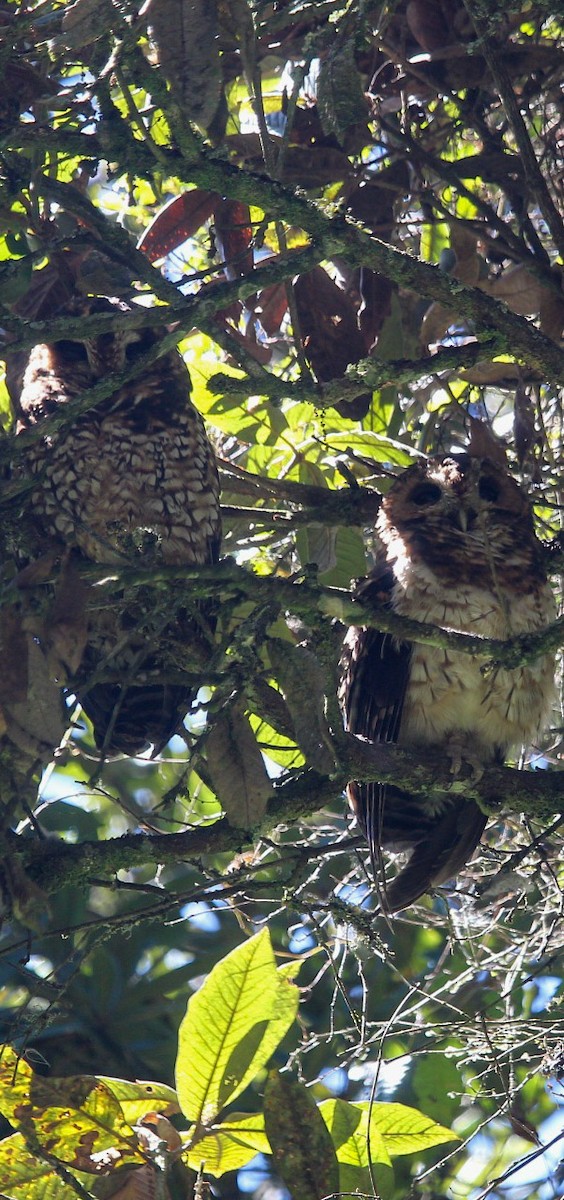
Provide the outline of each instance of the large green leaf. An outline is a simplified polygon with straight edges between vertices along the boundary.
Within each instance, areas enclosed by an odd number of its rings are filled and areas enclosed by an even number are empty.
[[[320,1104],[319,1108],[330,1132],[339,1165],[339,1183],[341,1192],[371,1193],[373,1188],[369,1162],[372,1162],[372,1174],[382,1200],[386,1200],[393,1192],[393,1172],[389,1154],[383,1138],[377,1129],[371,1127],[368,1137],[368,1114],[361,1105],[338,1099],[328,1099]]]
[[[457,1135],[447,1128],[437,1123],[418,1110],[398,1103],[378,1103],[360,1102],[357,1106],[369,1114],[371,1138],[374,1130],[380,1135],[390,1156],[418,1153],[431,1147],[459,1139]]]
[[[234,1100],[269,1059],[295,1018],[299,1000],[298,989],[277,970],[268,930],[264,930],[234,950],[216,965],[198,992],[190,999],[185,1017],[180,1026],[176,1075],[179,1103],[186,1117],[198,1126],[208,1126],[226,1105]]]
[[[159,1082],[153,1081],[131,1081],[103,1076],[97,1076],[98,1080],[103,1083],[118,1101],[125,1118],[132,1125],[138,1122],[149,1112],[156,1112],[165,1116],[178,1111],[178,1103],[175,1090]]]
[[[143,1161],[134,1131],[126,1121],[118,1100],[108,1087],[93,1076],[78,1076],[41,1078],[8,1046],[4,1046],[0,1063],[0,1109],[15,1128],[38,1143],[63,1164],[87,1172],[97,1173],[99,1166],[92,1156],[111,1149],[114,1165]]]
[[[194,1170],[198,1170],[203,1162],[205,1172],[217,1178],[227,1171],[239,1169],[244,1166],[259,1152],[266,1154],[270,1153],[270,1147],[264,1126],[264,1114],[233,1114],[220,1124],[216,1126],[202,1139],[194,1141],[189,1149],[183,1156],[183,1161]]]
[[[17,1133],[0,1141],[0,1187],[3,1200],[76,1200],[76,1189],[62,1180],[51,1165],[29,1151],[21,1134]]]

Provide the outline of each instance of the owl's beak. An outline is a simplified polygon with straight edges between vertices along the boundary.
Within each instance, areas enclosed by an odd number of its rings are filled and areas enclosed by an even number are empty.
[[[466,533],[469,527],[473,526],[476,520],[478,514],[476,509],[470,506],[466,507],[461,506],[458,510],[457,516],[458,514],[459,524],[462,532]]]

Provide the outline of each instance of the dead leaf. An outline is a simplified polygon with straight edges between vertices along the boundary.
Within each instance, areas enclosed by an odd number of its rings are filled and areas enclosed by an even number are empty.
[[[219,718],[208,734],[206,741],[206,764],[213,788],[224,809],[230,823],[234,828],[251,831],[259,826],[264,816],[268,800],[272,794],[272,786],[268,777],[260,751],[246,714],[243,701],[237,700]]]
[[[470,416],[468,417],[470,433],[468,453],[474,457],[485,458],[500,465],[504,470],[508,470],[508,465],[505,447],[501,441],[496,437],[487,421],[482,421]]]
[[[279,331],[288,306],[287,292],[284,284],[273,284],[259,292],[255,305],[253,310],[266,334],[270,337]]]
[[[214,226],[216,239],[221,256],[226,277],[230,281],[248,275],[253,271],[252,230],[249,206],[241,202],[219,198],[215,210]]]
[[[440,4],[435,0],[410,0],[406,9],[405,18],[410,31],[423,50],[429,52],[444,46],[450,39],[451,33]]]
[[[506,269],[498,276],[491,280],[485,280],[481,285],[482,290],[499,300],[503,300],[512,311],[520,315],[532,315],[539,312],[543,295],[546,289],[538,278],[530,273],[523,264],[517,264]]]
[[[76,0],[73,4],[65,6],[62,21],[62,40],[66,47],[79,49],[89,45],[95,41],[111,27],[111,19],[114,14],[113,6],[110,0]]]
[[[218,193],[194,188],[171,200],[157,213],[138,241],[137,248],[145,254],[150,262],[154,262],[170,253],[189,238],[211,218],[220,200]]]
[[[523,468],[525,462],[529,460],[536,439],[534,415],[534,409],[530,392],[520,381],[515,391],[514,406],[514,438],[516,455],[520,467]]]
[[[49,755],[60,744],[65,731],[64,708],[61,691],[52,678],[47,659],[35,636],[25,630],[25,648],[22,660],[22,671],[27,667],[27,683],[26,694],[23,699],[3,705],[9,738],[27,755],[31,755],[35,758]]]
[[[324,382],[339,378],[343,375],[347,366],[362,359],[366,352],[365,340],[357,324],[355,308],[351,299],[331,278],[323,268],[317,267],[312,271],[298,277],[293,284],[304,351],[319,381]],[[337,410],[351,419],[362,419],[368,410],[371,402],[371,395],[360,394],[354,400],[336,405]]]
[[[325,716],[325,696],[326,682],[324,670],[312,650],[303,644],[293,645],[286,640],[271,638],[268,644],[269,655],[275,677],[280,685],[292,719],[296,741],[308,762],[321,773],[329,774],[335,770],[335,760],[331,748],[331,739]]]
[[[88,636],[87,601],[89,590],[82,580],[73,564],[69,563],[64,566],[56,585],[54,601],[50,611],[45,620],[42,640],[49,668],[54,679],[61,684],[65,684],[77,671],[81,663]]]
[[[160,67],[170,84],[174,95],[188,117],[203,130],[207,130],[217,114],[223,94],[223,78],[217,33],[217,0],[153,0],[150,12],[152,34],[158,50]]]
[[[366,352],[374,345],[386,319],[390,314],[392,293],[394,286],[390,280],[381,274],[369,268],[362,267],[360,275],[360,291],[362,299],[358,314],[359,327],[364,337]]]
[[[25,701],[28,687],[27,647],[27,637],[22,625],[21,614],[15,606],[7,606],[0,609],[0,703],[7,709],[13,704]]]

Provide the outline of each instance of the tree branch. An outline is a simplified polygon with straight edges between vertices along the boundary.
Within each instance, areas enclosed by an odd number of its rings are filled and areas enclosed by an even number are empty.
[[[458,632],[411,619],[393,612],[384,605],[362,603],[352,597],[349,591],[316,583],[310,578],[294,581],[276,576],[261,576],[253,574],[230,559],[225,559],[216,565],[192,566],[153,566],[149,568],[95,564],[84,564],[79,570],[84,578],[118,588],[170,582],[180,580],[190,584],[192,598],[221,594],[223,603],[227,599],[251,599],[258,603],[273,601],[283,608],[313,622],[322,617],[336,618],[346,625],[366,625],[417,643],[433,645],[484,658],[484,670],[502,667],[513,669],[532,661],[542,653],[548,653],[564,644],[564,616],[539,631],[515,636],[506,640],[486,638],[479,635]]]
[[[273,794],[262,828],[248,832],[232,828],[224,817],[213,825],[173,834],[129,834],[102,842],[56,843],[52,840],[35,842],[10,833],[5,841],[8,853],[17,854],[32,881],[48,893],[70,884],[83,888],[90,886],[91,878],[152,862],[176,864],[180,860],[196,861],[204,854],[237,853],[250,841],[267,834],[282,822],[289,824],[311,816],[320,809],[338,799],[350,778],[388,782],[422,796],[431,796],[441,792],[466,800],[474,800],[487,811],[497,814],[502,807],[547,822],[564,808],[564,773],[527,772],[505,767],[487,767],[479,781],[472,780],[466,767],[455,779],[447,768],[442,751],[412,754],[394,745],[376,745],[349,734],[338,737],[341,770],[332,778],[323,776],[310,769],[289,772],[273,784]]]

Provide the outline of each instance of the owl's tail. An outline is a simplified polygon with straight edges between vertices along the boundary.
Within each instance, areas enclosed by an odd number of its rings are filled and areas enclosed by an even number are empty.
[[[406,865],[385,890],[383,900],[386,910],[392,912],[404,909],[418,900],[424,893],[456,876],[470,860],[479,842],[487,822],[487,817],[474,802],[461,800],[451,804],[434,821],[425,838],[416,845]]]

